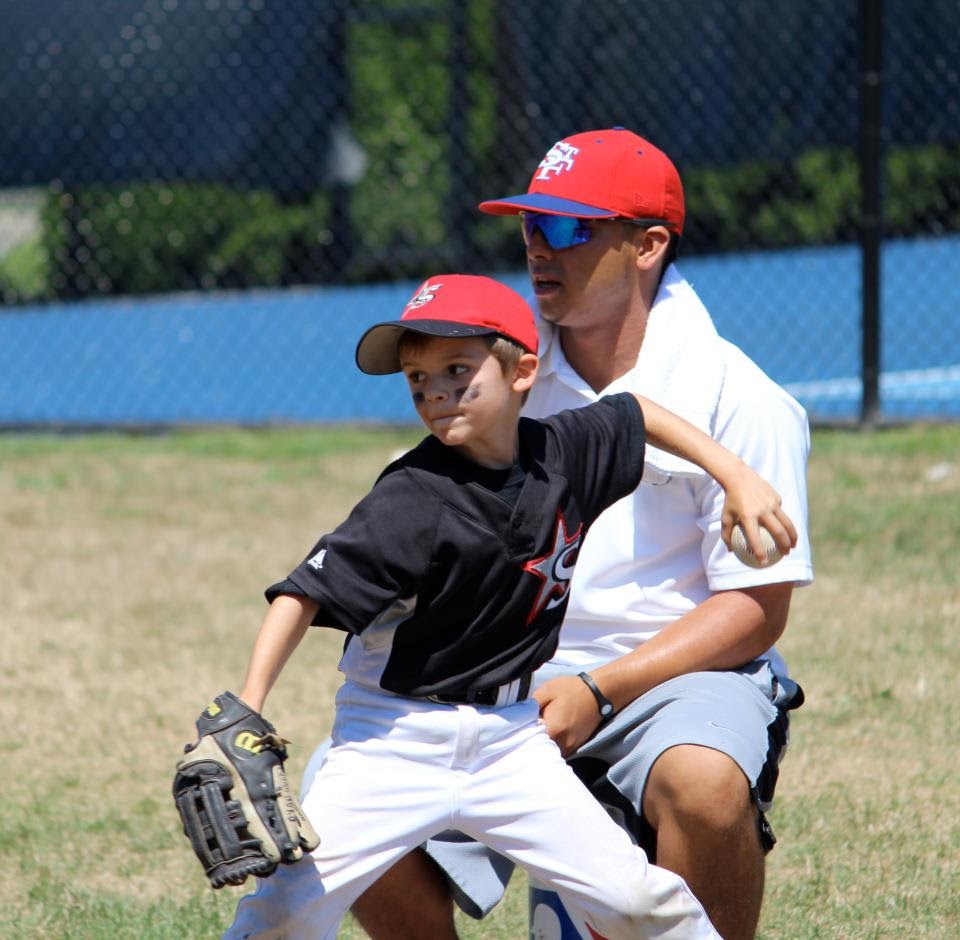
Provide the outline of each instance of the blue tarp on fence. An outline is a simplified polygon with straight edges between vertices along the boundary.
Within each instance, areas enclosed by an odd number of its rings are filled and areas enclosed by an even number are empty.
[[[371,287],[252,291],[230,294],[190,294],[17,308],[0,315],[0,426],[86,426],[236,423],[242,424],[417,420],[397,377],[366,377],[357,371],[353,359],[355,343],[367,324],[397,316],[417,284],[402,282]],[[860,392],[860,274],[858,249],[849,246],[683,260],[680,267],[704,299],[720,330],[802,400],[814,421],[857,418]],[[884,249],[882,415],[886,419],[960,418],[960,293],[955,276],[960,258],[960,237],[889,243]],[[937,343],[930,343],[916,330],[918,322],[937,322]],[[500,278],[523,293],[526,276],[517,273]]]

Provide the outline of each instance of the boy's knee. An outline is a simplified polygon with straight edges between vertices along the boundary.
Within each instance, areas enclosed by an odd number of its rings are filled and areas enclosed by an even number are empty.
[[[738,764],[726,754],[709,748],[691,745],[673,747],[658,758],[651,771],[643,797],[643,812],[653,827],[658,830],[668,821],[680,829],[722,832],[737,828],[747,819],[752,819],[756,811],[751,797],[749,783]]]

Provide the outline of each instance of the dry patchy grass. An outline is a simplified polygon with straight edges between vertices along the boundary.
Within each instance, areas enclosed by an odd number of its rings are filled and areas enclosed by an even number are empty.
[[[195,937],[215,935],[244,889],[210,892],[179,829],[169,792],[173,761],[192,731],[191,720],[213,693],[238,686],[264,606],[261,589],[286,573],[367,488],[391,452],[412,435],[385,431],[356,434],[305,432],[179,434],[160,438],[0,438],[0,598],[3,642],[2,747],[13,783],[0,810],[0,937]],[[960,798],[956,775],[956,629],[960,620],[960,429],[947,427],[858,435],[818,433],[811,465],[811,506],[817,570],[816,586],[798,593],[783,647],[809,699],[797,716],[773,821],[782,841],[771,859],[761,937],[940,938],[959,934],[957,901]],[[328,728],[341,637],[314,630],[288,667],[270,702],[269,714],[294,742],[290,767],[295,778]],[[522,879],[516,879],[507,903],[484,925],[462,924],[464,937],[525,937]],[[342,937],[362,936],[347,924]]]
[[[822,432],[816,436],[810,470],[811,518],[817,576],[815,585],[796,594],[789,629],[781,645],[807,694],[807,703],[796,716],[773,819],[783,841],[770,858],[762,936],[804,938],[945,938],[960,935],[960,861],[956,848],[960,834],[960,786],[957,779],[956,736],[960,714],[954,693],[960,660],[956,636],[960,620],[960,428],[915,428],[864,435]]]

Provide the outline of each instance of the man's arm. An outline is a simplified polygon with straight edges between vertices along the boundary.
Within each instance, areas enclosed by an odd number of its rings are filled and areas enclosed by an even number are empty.
[[[633,651],[591,672],[592,677],[618,711],[650,689],[669,679],[691,672],[737,668],[763,654],[777,641],[785,629],[793,585],[788,582],[720,592],[713,595]],[[589,688],[574,675],[554,678],[540,686],[535,693],[547,731],[566,757],[588,740],[598,727],[600,720],[596,702]]]
[[[595,682],[617,711],[662,682],[691,672],[734,669],[765,653],[780,637],[785,628],[794,583],[790,581],[716,592],[631,652],[590,672]],[[757,534],[758,523],[768,528],[784,549],[796,545],[797,531],[780,506],[780,495],[738,456],[685,420],[644,397],[637,395],[644,417],[647,440],[652,445],[693,462],[709,473],[724,489],[722,536],[727,545],[734,524],[741,522],[749,537]],[[597,704],[588,686],[575,676],[564,676],[545,682],[535,693],[548,732],[567,757],[593,735],[600,722]]]

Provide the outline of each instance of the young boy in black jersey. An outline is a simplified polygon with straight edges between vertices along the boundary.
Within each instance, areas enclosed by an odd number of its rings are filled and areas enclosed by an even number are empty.
[[[775,492],[739,459],[683,420],[630,393],[539,421],[518,417],[537,370],[537,333],[531,309],[517,293],[489,278],[442,274],[424,282],[399,319],[368,329],[357,347],[357,365],[371,375],[403,372],[429,437],[390,466],[340,527],[322,538],[289,577],[267,590],[271,606],[256,639],[241,698],[258,711],[286,661],[311,624],[336,627],[350,634],[340,665],[346,679],[337,696],[333,742],[303,807],[322,839],[312,855],[264,880],[255,894],[242,899],[229,937],[335,937],[340,918],[362,891],[403,855],[440,830],[457,829],[515,861],[559,893],[584,938],[717,937],[702,908],[681,878],[649,862],[576,779],[538,720],[537,702],[528,696],[531,673],[554,653],[579,547],[591,523],[608,506],[639,485],[646,442],[699,464],[726,488],[723,539],[741,522],[755,551],[760,548],[757,527],[764,524],[786,552],[796,536]],[[613,709],[585,673],[604,720]]]

